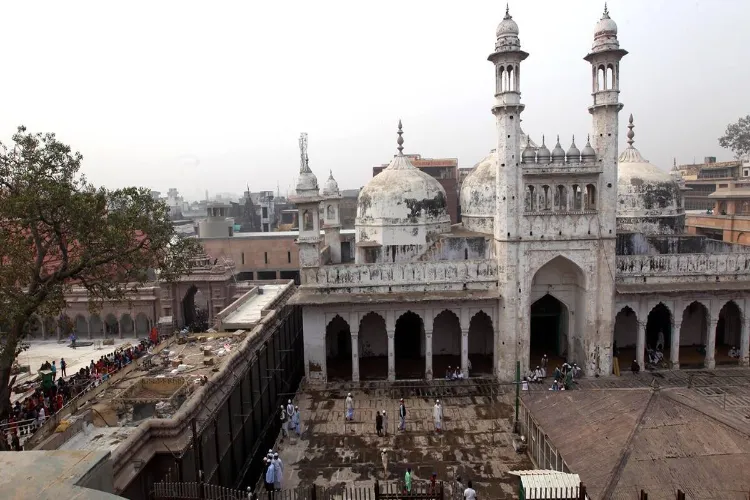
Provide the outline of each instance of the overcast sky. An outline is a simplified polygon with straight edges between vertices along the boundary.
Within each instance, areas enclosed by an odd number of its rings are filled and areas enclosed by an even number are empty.
[[[458,157],[460,166],[471,167],[495,146],[495,125],[490,111],[494,88],[493,66],[485,59],[494,49],[495,29],[504,14],[505,2],[481,0],[461,1],[414,0],[269,2],[255,1],[30,1],[3,2],[0,42],[4,62],[0,84],[0,137],[6,143],[19,123],[34,131],[52,131],[84,155],[84,171],[92,182],[110,187],[141,185],[165,192],[174,186],[190,198],[202,198],[204,191],[241,193],[247,183],[253,191],[280,188],[285,195],[299,167],[298,135],[308,131],[310,165],[322,186],[331,168],[342,189],[360,187],[372,176],[371,166],[389,161],[395,151],[397,120],[404,120],[405,151],[429,157]],[[627,117],[635,114],[636,146],[647,159],[665,169],[710,155],[727,160],[732,156],[716,142],[728,123],[750,113],[749,4],[748,0],[610,0],[611,17],[618,23],[620,45],[630,52],[621,65],[621,148],[625,146]],[[544,133],[549,140],[559,133],[565,149],[574,133],[581,148],[590,129],[590,67],[583,59],[590,48],[604,2],[596,0],[511,0],[510,11],[519,25],[522,48],[531,54],[522,67],[523,128],[538,142]]]

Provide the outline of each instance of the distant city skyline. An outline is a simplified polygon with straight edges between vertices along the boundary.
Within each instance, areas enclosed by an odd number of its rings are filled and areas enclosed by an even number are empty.
[[[494,89],[493,67],[486,59],[494,48],[495,28],[504,15],[505,4],[487,0],[467,3],[389,0],[366,6],[341,1],[270,3],[215,2],[210,5],[166,0],[155,4],[137,0],[116,8],[102,2],[7,4],[3,13],[9,21],[0,34],[0,47],[22,47],[25,54],[55,53],[55,58],[12,57],[12,73],[1,86],[0,138],[5,144],[20,123],[32,131],[52,132],[84,155],[83,171],[92,183],[112,188],[134,184],[164,192],[174,186],[188,199],[200,200],[204,193],[253,190],[291,191],[298,166],[298,133],[308,132],[310,165],[322,184],[331,169],[342,190],[362,187],[372,175],[372,167],[387,162],[395,152],[396,123],[404,122],[405,152],[431,157],[458,157],[460,167],[471,167],[495,147],[495,124],[490,111]],[[626,119],[631,112],[635,119],[636,145],[646,159],[663,169],[715,155],[720,162],[733,156],[717,144],[727,125],[750,112],[750,95],[745,91],[750,72],[743,49],[750,44],[750,34],[744,25],[750,14],[750,4],[736,0],[685,3],[666,0],[609,1],[609,11],[619,27],[620,43],[629,53],[622,63],[620,149],[625,146]],[[602,14],[603,1],[587,0],[575,3],[540,0],[510,2],[510,12],[519,25],[522,48],[531,54],[522,66],[523,129],[538,143],[543,135],[552,143],[557,133],[566,149],[573,135],[582,143],[590,130],[590,68],[582,58],[590,49],[594,26]]]

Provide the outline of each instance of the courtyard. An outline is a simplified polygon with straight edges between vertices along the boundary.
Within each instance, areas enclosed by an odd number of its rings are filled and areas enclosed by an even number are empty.
[[[300,391],[294,401],[301,409],[303,438],[279,438],[276,445],[284,466],[283,489],[314,483],[321,486],[339,488],[346,486],[372,486],[375,480],[402,481],[408,466],[412,468],[415,482],[428,481],[433,472],[449,487],[458,475],[465,481],[471,480],[481,497],[494,499],[515,498],[518,478],[506,473],[511,470],[528,469],[533,466],[525,454],[517,454],[512,447],[513,386],[501,386],[489,379],[472,379],[467,381],[419,383],[365,383],[356,385],[330,384],[325,388],[307,388]],[[438,435],[433,428],[432,410],[436,399],[440,399],[444,409],[444,432]],[[375,431],[375,412],[385,410],[388,415],[388,435],[379,438]],[[406,432],[397,431],[399,398],[404,398],[407,409]],[[355,401],[354,422],[345,421],[345,398],[350,391]],[[388,475],[384,474],[381,456],[382,448],[388,449]]]

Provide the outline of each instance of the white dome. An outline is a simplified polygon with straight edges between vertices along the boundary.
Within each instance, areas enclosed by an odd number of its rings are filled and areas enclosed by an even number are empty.
[[[495,47],[497,52],[512,51],[516,51],[520,50],[519,28],[516,22],[512,18],[509,13],[507,6],[505,16],[496,29],[496,42]]]
[[[496,171],[498,159],[497,152],[493,150],[490,154],[481,160],[477,164],[464,180],[460,189],[460,200],[462,223],[467,230],[488,234],[494,234],[494,220],[496,196]]]
[[[447,209],[447,199],[444,189],[436,179],[413,166],[406,156],[398,155],[391,162],[388,167],[371,179],[358,195],[357,224],[407,225],[411,224],[444,223],[450,224],[450,218]]]
[[[339,188],[337,183],[333,177],[331,171],[322,191],[323,196],[339,196],[340,194]]]
[[[618,29],[615,21],[610,18],[608,10],[605,4],[605,9],[601,19],[598,22],[595,28],[594,40],[592,48],[592,52],[597,52],[609,50],[615,50],[619,49],[619,42],[617,38]]]
[[[635,232],[646,234],[680,234],[684,232],[684,210],[682,206],[682,195],[680,186],[673,176],[644,159],[638,150],[633,145],[632,114],[630,118],[628,137],[629,146],[620,155],[618,161],[618,187],[617,224],[618,231]]]

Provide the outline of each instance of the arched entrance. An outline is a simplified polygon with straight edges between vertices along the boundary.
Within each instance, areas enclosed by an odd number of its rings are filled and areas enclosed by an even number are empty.
[[[707,343],[708,333],[709,312],[706,306],[700,302],[694,301],[686,307],[683,313],[680,331],[680,347],[679,358],[680,368],[702,368],[704,365],[705,353],[705,347]]]
[[[621,371],[626,369],[631,366],[632,361],[636,358],[636,350],[639,326],[637,316],[634,310],[627,306],[617,313],[615,321],[614,334],[613,357],[617,358],[619,367]]]
[[[394,341],[395,373],[396,379],[422,379],[425,375],[425,363],[423,342],[424,334],[423,322],[420,316],[411,311],[407,311],[396,320]]]
[[[672,317],[671,312],[667,306],[660,302],[649,312],[646,327],[646,336],[645,343],[646,351],[644,358],[646,364],[650,365],[648,353],[650,349],[661,354],[661,361],[653,365],[656,368],[667,368],[669,365],[672,328]]]
[[[124,337],[134,337],[134,323],[132,317],[128,313],[121,315],[120,325],[121,323],[121,331]]]
[[[351,336],[349,324],[340,316],[336,315],[328,324],[326,328],[326,375],[328,381],[337,380],[351,381],[352,377],[352,363]]]
[[[142,313],[138,313],[135,320],[136,336],[141,337],[149,335],[149,319],[146,314]]]
[[[548,262],[536,272],[532,281],[531,294],[532,305],[529,312],[530,323],[529,354],[529,368],[533,368],[540,364],[543,355],[547,355],[551,368],[565,361],[580,363],[583,367],[586,357],[583,342],[586,313],[585,276],[577,265],[565,257],[557,256]]]
[[[80,339],[89,338],[89,326],[86,318],[82,315],[77,315],[75,319],[75,330],[76,336]]]
[[[388,342],[385,319],[375,312],[370,312],[361,318],[359,329],[358,351],[360,360],[360,380],[380,380],[387,379],[388,373]]]
[[[433,359],[433,377],[438,378],[445,377],[448,367],[453,370],[457,367],[461,367],[461,330],[460,321],[457,315],[449,310],[443,310],[434,318],[433,325],[432,347]]]
[[[470,375],[492,375],[494,372],[494,351],[495,347],[494,330],[492,320],[488,314],[483,311],[480,311],[471,318],[469,327],[468,338],[468,353],[471,366]]]
[[[90,333],[92,338],[102,338],[104,335],[104,326],[102,321],[99,315],[95,314],[90,316],[89,323]]]
[[[182,303],[184,325],[192,332],[205,332],[208,328],[208,303],[207,299],[201,291],[193,284],[188,290],[183,298]]]
[[[110,313],[105,318],[104,326],[105,328],[105,338],[111,338],[119,336],[119,324],[117,319],[114,315]]]
[[[530,316],[530,357],[529,368],[532,369],[540,365],[542,357],[546,355],[551,360],[556,358],[560,365],[564,359],[565,341],[567,334],[568,312],[566,306],[550,294],[547,294],[532,304]]]
[[[739,357],[733,357],[729,355],[732,349],[739,350],[741,342],[742,315],[740,309],[734,301],[729,301],[724,305],[720,311],[716,329],[716,355],[715,353],[716,364],[739,364]]]
[[[32,339],[37,340],[41,340],[43,336],[42,322],[38,316],[32,316],[29,322],[28,330],[28,334]],[[2,331],[1,327],[0,331]]]

